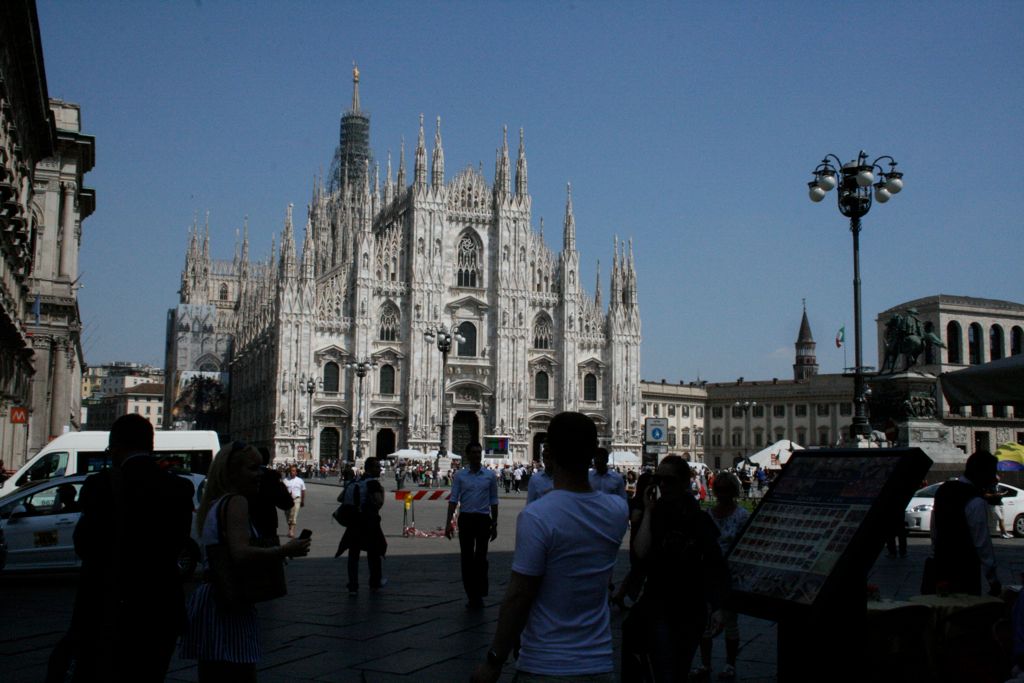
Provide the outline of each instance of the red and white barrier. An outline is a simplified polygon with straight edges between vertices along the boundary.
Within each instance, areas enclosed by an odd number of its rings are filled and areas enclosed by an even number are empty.
[[[450,491],[443,489],[436,489],[432,490],[426,489],[414,490],[416,491],[406,490],[397,490],[395,493],[395,500],[406,500],[407,496],[411,496],[411,500],[437,500],[442,499],[446,500],[450,498]]]

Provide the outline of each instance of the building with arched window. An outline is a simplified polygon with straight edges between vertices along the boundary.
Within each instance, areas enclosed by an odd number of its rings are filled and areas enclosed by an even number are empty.
[[[247,234],[234,262],[212,261],[206,239],[201,250],[194,234],[183,273],[182,304],[215,306],[217,322],[231,325],[233,346],[222,364],[231,370],[231,437],[270,447],[276,458],[284,460],[323,456],[325,443],[343,455],[352,452],[360,414],[363,455],[386,455],[398,448],[437,449],[441,415],[449,426],[446,448],[460,454],[468,441],[488,435],[508,436],[512,458],[523,461],[536,457],[550,418],[562,410],[584,411],[596,421],[602,441],[609,449],[640,451],[639,377],[641,329],[632,245],[615,240],[607,307],[602,302],[600,278],[590,292],[581,282],[571,190],[567,192],[560,251],[551,250],[532,214],[523,131],[516,156],[510,158],[507,131],[502,136],[492,179],[472,164],[447,178],[439,118],[429,159],[422,115],[409,176],[402,146],[395,175],[389,155],[382,179],[369,147],[370,118],[359,101],[358,76],[355,72],[352,106],[341,118],[341,137],[329,175],[313,187],[300,250],[289,206],[279,244],[265,262],[249,263]],[[440,326],[460,334],[442,369],[442,354],[423,334]],[[361,384],[351,370],[332,370],[355,361],[375,362]],[[301,381],[310,377],[324,382],[309,399]],[[228,303],[218,296],[226,284]],[[169,347],[180,341],[169,333]],[[220,315],[224,303],[231,314]]]

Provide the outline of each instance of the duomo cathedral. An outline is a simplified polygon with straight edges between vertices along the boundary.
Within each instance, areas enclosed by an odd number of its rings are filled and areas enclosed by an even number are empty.
[[[632,245],[615,240],[607,308],[602,301],[600,271],[592,295],[582,284],[571,189],[567,192],[560,253],[545,244],[543,221],[534,229],[522,130],[513,169],[506,132],[496,156],[493,184],[473,165],[447,178],[439,117],[428,164],[423,116],[408,180],[403,143],[394,180],[389,154],[383,184],[369,148],[370,116],[360,108],[358,70],[353,70],[353,105],[341,118],[340,142],[328,177],[315,182],[302,236],[298,236],[289,204],[279,245],[273,243],[269,259],[250,261],[247,225],[231,261],[210,258],[209,227],[192,231],[181,279],[180,302],[168,315],[165,414],[171,415],[175,400],[190,376],[216,376],[230,391],[230,437],[269,447],[277,460],[342,458],[358,449],[362,455],[387,455],[403,447],[427,452],[438,448],[443,418],[448,451],[461,454],[467,442],[500,435],[516,461],[538,457],[549,419],[562,410],[582,411],[594,418],[607,449],[639,451],[641,438],[640,367],[641,326]],[[424,335],[441,327],[455,336],[448,354]],[[351,364],[372,363],[361,378]]]

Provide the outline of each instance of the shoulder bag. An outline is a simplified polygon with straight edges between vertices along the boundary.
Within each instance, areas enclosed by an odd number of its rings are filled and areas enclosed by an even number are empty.
[[[224,498],[219,504],[217,513],[218,533],[218,544],[207,547],[207,554],[211,569],[212,581],[215,597],[220,603],[233,606],[242,606],[278,598],[288,594],[284,572],[284,558],[271,556],[243,563],[237,562],[232,558],[225,538],[224,527],[227,506],[231,497]],[[269,539],[262,539],[250,534],[249,546],[270,547]]]

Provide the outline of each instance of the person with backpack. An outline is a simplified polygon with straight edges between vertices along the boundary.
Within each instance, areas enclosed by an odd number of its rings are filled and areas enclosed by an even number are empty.
[[[360,553],[365,550],[369,569],[369,583],[371,591],[377,591],[388,582],[382,576],[382,559],[386,553],[387,543],[382,530],[380,513],[384,500],[384,490],[379,480],[381,466],[378,457],[368,457],[364,464],[364,474],[357,480],[353,480],[346,485],[338,499],[341,504],[334,516],[346,529],[340,541],[335,557],[339,557],[348,550],[348,579],[347,588],[350,596],[358,595],[358,569]]]

